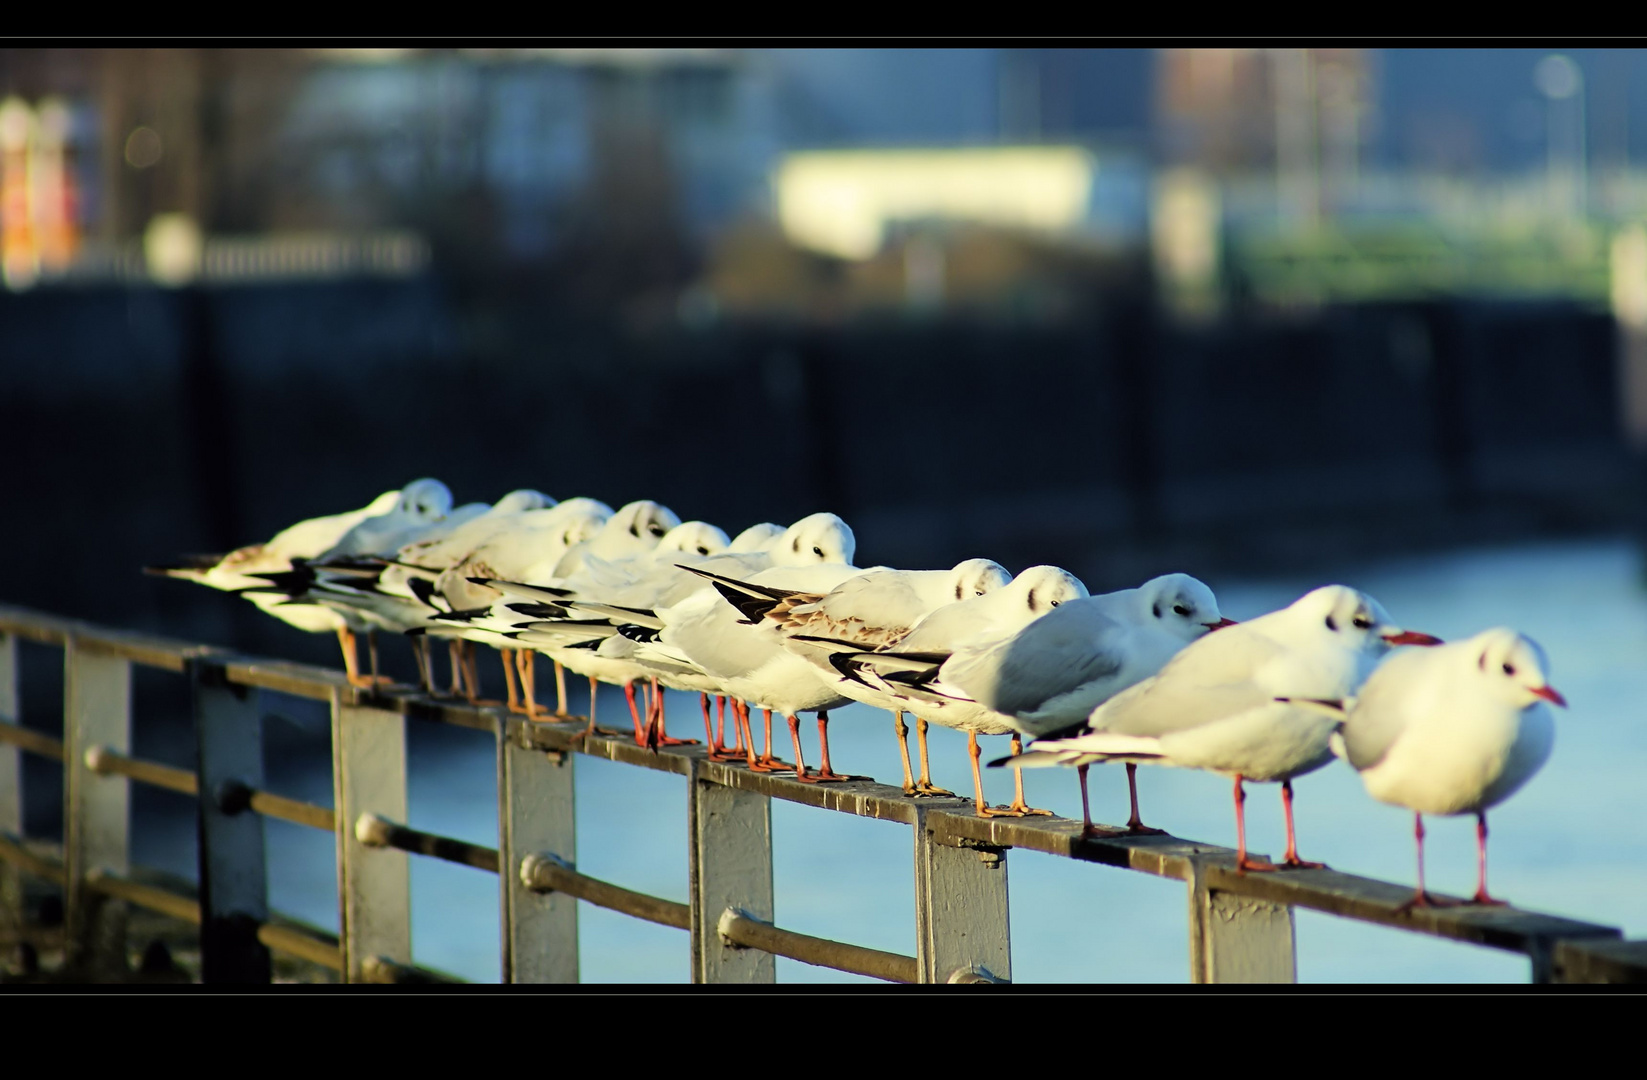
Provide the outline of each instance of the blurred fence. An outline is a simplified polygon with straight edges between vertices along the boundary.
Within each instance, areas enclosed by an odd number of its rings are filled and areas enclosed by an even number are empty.
[[[1016,848],[1182,880],[1187,885],[1191,982],[1278,983],[1296,980],[1294,907],[1524,954],[1535,982],[1647,982],[1647,942],[1625,942],[1616,928],[1506,907],[1406,907],[1409,887],[1327,870],[1248,874],[1237,871],[1230,849],[1162,835],[1128,837],[1123,829],[1083,841],[1080,823],[1066,819],[979,819],[964,799],[920,800],[869,779],[819,786],[707,760],[701,745],[649,751],[624,738],[585,734],[582,718],[540,723],[502,710],[440,702],[409,691],[362,694],[334,671],[237,655],[206,646],[131,634],[13,608],[0,608],[0,906],[22,911],[22,873],[46,879],[65,891],[64,978],[118,982],[128,976],[127,904],[199,925],[203,979],[212,983],[268,982],[272,949],[330,969],[349,982],[447,982],[450,978],[413,964],[408,855],[435,858],[498,874],[503,980],[524,983],[577,982],[579,901],[689,932],[694,983],[775,982],[775,956],[898,982],[1009,982],[1008,852]],[[911,826],[916,912],[914,955],[880,951],[782,929],[773,910],[772,798]],[[577,872],[574,773],[578,754],[687,777],[689,902],[681,905]],[[498,845],[496,849],[407,827],[406,723],[452,724],[491,737],[497,746]],[[339,935],[279,917],[268,905],[264,818],[276,818],[336,835]],[[332,806],[304,803],[265,790],[262,725],[280,695],[319,699],[331,708]],[[129,860],[132,784],[155,786],[196,797],[199,885],[193,895],[143,882]],[[194,768],[179,768],[133,755],[132,671],[142,665],[186,678],[192,698]],[[62,647],[64,703],[61,738],[20,722],[18,640]],[[20,760],[24,753],[62,761],[65,778],[64,841],[54,846],[24,837]]]

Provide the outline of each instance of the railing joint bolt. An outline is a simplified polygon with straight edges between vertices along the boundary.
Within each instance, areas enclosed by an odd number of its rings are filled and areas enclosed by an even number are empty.
[[[230,779],[220,783],[214,791],[213,800],[219,811],[228,816],[235,816],[250,808],[253,793],[251,788],[238,780]]]
[[[378,848],[391,846],[393,824],[379,815],[369,812],[363,812],[356,821],[354,831],[356,840],[365,846]]]

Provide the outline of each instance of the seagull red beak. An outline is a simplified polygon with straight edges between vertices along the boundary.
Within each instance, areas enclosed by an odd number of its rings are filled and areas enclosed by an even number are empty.
[[[1202,624],[1210,631],[1237,624],[1237,620],[1234,620],[1227,617],[1222,617],[1219,621],[1215,622]]]
[[[1563,696],[1553,688],[1547,685],[1542,687],[1529,688],[1530,692],[1536,696],[1563,708],[1567,707],[1567,703]]]
[[[1392,645],[1405,645],[1434,646],[1444,644],[1443,640],[1438,637],[1420,632],[1405,630],[1392,635],[1385,635],[1385,640]]]

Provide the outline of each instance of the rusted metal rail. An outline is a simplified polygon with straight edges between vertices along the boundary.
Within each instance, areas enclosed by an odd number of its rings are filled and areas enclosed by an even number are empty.
[[[1193,982],[1286,982],[1294,979],[1294,907],[1524,954],[1535,981],[1647,981],[1647,942],[1624,942],[1616,928],[1510,908],[1404,908],[1409,887],[1327,870],[1261,875],[1236,873],[1232,849],[1165,836],[1108,835],[1082,840],[1079,823],[1059,818],[979,820],[964,800],[917,800],[872,779],[823,786],[707,760],[700,746],[642,749],[626,737],[586,736],[584,721],[537,722],[496,709],[433,700],[409,691],[364,693],[337,673],[0,606],[0,901],[10,873],[33,873],[65,888],[68,958],[89,971],[124,962],[119,904],[93,903],[94,896],[158,910],[200,925],[207,981],[266,980],[270,948],[332,966],[350,981],[440,982],[448,977],[416,968],[411,959],[408,855],[432,857],[498,874],[505,981],[570,982],[578,978],[577,912],[579,901],[689,931],[694,982],[770,982],[777,956],[896,982],[994,982],[1011,980],[1006,888],[1008,851],[1018,849],[1178,879],[1187,884]],[[918,929],[913,957],[812,937],[776,926],[773,907],[770,802],[774,798],[912,828]],[[684,904],[639,893],[576,871],[573,765],[579,754],[681,776],[687,780],[689,901]],[[497,749],[499,843],[493,848],[407,827],[405,724],[408,720],[461,726],[493,736]],[[277,923],[265,905],[262,818],[271,817],[333,832],[338,847],[340,932],[336,944]],[[291,695],[328,702],[332,715],[334,807],[312,805],[262,790],[259,694]],[[196,797],[201,821],[200,900],[134,882],[126,862],[127,784],[141,782]],[[192,681],[199,754],[193,771],[131,756],[129,674],[132,663],[175,672]],[[22,844],[18,759],[24,751],[64,763],[67,807],[62,862],[44,858]],[[61,646],[66,657],[64,738],[21,727],[17,708],[17,640]]]

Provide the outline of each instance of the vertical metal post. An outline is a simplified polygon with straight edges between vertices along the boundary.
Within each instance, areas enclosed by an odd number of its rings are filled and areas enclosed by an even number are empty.
[[[65,780],[66,962],[70,970],[91,978],[110,977],[128,969],[125,951],[126,904],[103,897],[87,886],[87,875],[99,869],[122,875],[128,873],[129,785],[125,777],[99,775],[86,766],[87,751],[100,746],[125,755],[131,750],[129,661],[100,652],[71,636],[65,646]]]
[[[719,935],[718,922],[728,907],[768,923],[774,920],[770,797],[734,789],[708,780],[700,761],[694,761],[688,779],[692,980],[699,983],[773,983],[776,978],[775,956],[761,950],[728,946]]]
[[[1193,983],[1291,983],[1296,981],[1294,917],[1291,907],[1251,899],[1209,888],[1198,863],[1189,884],[1190,976]]]
[[[334,794],[337,828],[338,879],[340,899],[340,933],[346,982],[364,982],[366,961],[376,957],[403,964],[411,964],[409,856],[399,849],[369,847],[358,838],[355,825],[364,813],[374,813],[402,823],[407,820],[406,722],[400,713],[346,703],[342,691],[334,691],[332,715]]]
[[[920,981],[930,983],[960,981],[1009,981],[1011,976],[1006,850],[982,846],[958,847],[940,841],[930,826],[939,813],[918,807],[914,831],[915,890],[917,926],[917,958]]]
[[[7,744],[0,744],[0,832],[20,839],[24,836],[20,748]],[[0,632],[0,721],[20,723],[21,711],[19,703],[16,638]],[[8,863],[0,865],[0,920],[15,919],[20,927],[23,918],[22,872]]]
[[[502,978],[505,983],[577,983],[579,978],[578,931],[578,899],[557,892],[540,893],[528,888],[521,875],[523,861],[530,856],[549,857],[574,867],[576,855],[574,753],[534,749],[530,739],[530,721],[507,717],[498,724],[498,772]]]
[[[196,659],[190,663],[197,748],[199,892],[201,915],[202,982],[210,983],[268,983],[273,975],[269,951],[257,938],[258,926],[268,919],[263,818],[249,810],[250,791],[263,785],[262,731],[257,690],[228,683],[222,665]]]

